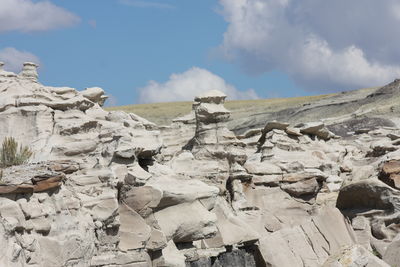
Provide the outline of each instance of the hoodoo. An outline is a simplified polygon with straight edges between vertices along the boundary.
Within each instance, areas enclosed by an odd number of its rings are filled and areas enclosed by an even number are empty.
[[[374,127],[343,134],[326,121],[279,121],[279,117],[267,121],[261,128],[253,129],[238,135],[229,129],[230,113],[224,106],[226,95],[214,89],[195,98],[191,114],[178,118],[169,126],[159,126],[132,113],[104,110],[105,92],[97,86],[80,91],[69,87],[48,87],[38,81],[37,64],[27,62],[19,75],[4,71],[0,62],[0,142],[7,140],[0,149],[0,265],[41,267],[68,266],[173,266],[177,267],[218,266],[397,266],[400,234],[399,228],[400,200],[399,184],[400,130],[396,127]],[[4,155],[12,152],[18,159],[9,164]],[[7,150],[15,143],[19,149]]]

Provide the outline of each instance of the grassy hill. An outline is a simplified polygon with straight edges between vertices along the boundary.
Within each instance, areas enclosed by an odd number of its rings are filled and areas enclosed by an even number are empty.
[[[266,122],[274,120],[282,121],[294,124],[301,122],[322,121],[327,125],[333,126],[349,122],[350,126],[360,119],[362,123],[356,127],[365,127],[372,123],[375,126],[390,126],[396,124],[400,125],[400,79],[382,87],[366,88],[325,95],[309,96],[285,98],[277,98],[253,100],[227,101],[224,106],[231,111],[231,118],[228,124],[228,128],[232,130],[237,134],[241,134],[250,129],[262,128]],[[174,118],[188,114],[191,110],[192,106],[192,102],[174,102],[170,103],[157,103],[110,107],[105,109],[110,111],[117,110],[134,113],[159,125],[169,125]]]
[[[244,118],[251,115],[266,111],[271,112],[276,112],[284,109],[303,106],[324,98],[335,95],[334,93],[329,95],[305,96],[301,97],[281,98],[262,99],[254,100],[245,100],[227,101],[224,106],[232,112],[232,119]],[[192,108],[192,102],[169,102],[167,103],[161,103],[141,104],[122,106],[109,107],[105,110],[112,111],[120,110],[131,113],[134,113],[159,125],[167,125],[171,123],[174,118],[188,114]]]

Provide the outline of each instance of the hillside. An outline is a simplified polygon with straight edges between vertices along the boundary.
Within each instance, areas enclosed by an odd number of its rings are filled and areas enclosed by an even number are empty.
[[[375,126],[392,126],[400,121],[397,118],[400,113],[400,82],[397,80],[389,84],[380,88],[374,87],[324,95],[308,96],[299,97],[233,101],[227,101],[225,106],[231,111],[231,115],[228,125],[229,129],[233,131],[237,134],[241,134],[250,129],[261,128],[269,121],[276,120],[290,123],[303,122],[322,121],[327,125],[337,134],[345,135],[342,123],[355,118],[362,119],[352,128],[362,128],[371,124]],[[192,102],[177,102],[173,103],[162,103],[144,104],[106,108],[109,111],[121,110],[127,112],[131,112],[143,117],[159,125],[169,125],[174,118],[190,113]]]
[[[329,95],[305,96],[300,97],[284,98],[259,99],[257,100],[236,100],[226,101],[225,107],[232,112],[231,119],[239,119],[244,118],[252,114],[255,114],[267,111],[273,112],[292,107],[300,107],[306,104],[311,103],[324,98],[335,95],[335,94]],[[121,106],[110,107],[104,108],[108,111],[114,111],[118,110],[130,113],[134,113],[159,125],[169,125],[174,118],[188,114],[192,108],[192,102],[170,102],[162,103],[140,104]]]

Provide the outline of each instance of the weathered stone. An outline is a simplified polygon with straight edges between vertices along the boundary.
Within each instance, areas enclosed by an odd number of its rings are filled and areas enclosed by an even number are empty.
[[[146,245],[146,249],[147,249],[151,251],[156,251],[165,248],[167,245],[167,240],[163,232],[154,228],[151,230],[150,237],[147,241]]]
[[[10,200],[6,198],[0,198],[0,215],[8,224],[9,230],[23,229],[25,224],[25,218],[17,202]]]
[[[288,127],[285,130],[285,131],[288,135],[297,136],[302,136],[301,132],[300,134],[300,129],[296,128]]]
[[[311,195],[315,194],[319,191],[320,187],[320,186],[315,178],[311,178],[311,179],[304,180],[293,183],[283,184],[281,186],[282,189],[287,192],[291,195],[297,197],[305,195]]]
[[[219,192],[218,188],[214,186],[210,186],[198,180],[192,179],[176,178],[165,176],[159,176],[149,181],[146,185],[152,186],[162,191],[162,196],[158,205],[158,209],[159,208],[185,203],[189,203],[194,201],[198,199],[215,199]]]
[[[307,172],[293,173],[283,174],[282,181],[285,182],[292,182],[290,183],[297,182],[311,179],[313,178],[317,180],[323,180],[327,178],[326,176],[327,175],[322,172],[318,170],[314,170],[314,171]]]
[[[275,121],[271,121],[266,124],[263,130],[263,133],[266,133],[274,129],[285,130],[286,130],[289,125],[289,123],[283,123]]]
[[[387,174],[400,173],[400,161],[394,160],[386,162],[385,162],[382,167],[382,171]]]
[[[395,188],[400,189],[400,161],[396,160],[392,160],[384,163],[383,164],[381,168],[381,172],[379,177],[382,181],[391,186]]]
[[[162,257],[153,260],[152,266],[159,267],[167,266],[176,267],[186,267],[185,263],[185,259],[184,255],[180,254],[179,250],[176,247],[173,241],[169,241],[167,245],[162,251]]]
[[[216,90],[210,90],[200,95],[195,97],[194,101],[198,102],[211,103],[220,104],[224,102],[227,96],[228,95],[226,95],[220,91]]]
[[[147,225],[144,219],[137,213],[133,209],[129,208],[126,204],[121,204],[119,207],[120,222],[120,226],[119,230],[120,236],[119,249],[122,251],[126,251],[136,249],[140,249],[145,247],[147,242],[150,237],[151,232],[151,228]]]
[[[161,229],[165,234],[168,240],[172,240],[175,242],[189,242],[201,239],[209,238],[215,235],[217,231],[216,224],[217,219],[215,215],[205,209],[199,201],[196,201],[192,203],[185,203],[164,208],[154,213],[154,216]]]
[[[89,153],[95,150],[97,146],[97,144],[96,142],[91,140],[86,140],[88,141],[80,141],[68,143],[65,147],[61,147],[60,150],[62,150],[66,156],[76,156],[76,155]]]
[[[127,174],[125,177],[125,182],[126,184],[135,185],[144,185],[148,179],[149,179],[153,176],[151,174],[147,172],[138,164],[134,164],[134,166],[128,168],[130,169],[127,170]]]
[[[91,209],[91,213],[93,217],[95,220],[106,221],[113,217],[117,214],[118,208],[118,203],[116,198],[112,198],[108,198],[102,199],[97,202],[95,202],[93,208]]]
[[[285,228],[271,234],[264,236],[260,241],[260,252],[266,264],[273,266],[320,266],[325,262],[329,255],[333,254],[339,251],[342,246],[355,244],[354,243],[352,230],[347,227],[344,219],[338,210],[334,209],[326,209],[320,214],[312,219],[292,228]]]
[[[389,265],[377,257],[373,255],[373,254],[363,247],[359,245],[354,245],[350,247],[344,247],[341,251],[333,255],[321,266],[326,267],[342,267],[349,266],[360,267],[364,266],[377,267],[389,267]]]
[[[355,182],[342,187],[339,193],[337,203],[337,207],[340,209],[384,209],[398,209],[396,202],[400,199],[400,194],[399,192],[380,181],[372,178]]]
[[[213,211],[217,217],[216,225],[218,230],[216,236],[206,241],[207,245],[210,247],[218,247],[258,240],[259,236],[253,229],[242,220],[239,218],[234,216],[232,211],[230,207],[219,198],[215,207]]]
[[[277,175],[282,174],[282,171],[280,167],[274,164],[267,162],[249,162],[249,161],[245,163],[244,167],[250,174],[265,175]]]
[[[395,266],[399,264],[400,262],[400,252],[399,254],[400,248],[400,234],[398,234],[392,241],[388,246],[383,256],[383,260],[390,266]]]
[[[90,88],[87,88],[83,91],[81,93],[83,96],[92,101],[99,104],[101,106],[102,106],[107,98],[108,97],[104,96],[104,90],[98,87],[94,87]]]
[[[161,200],[163,194],[162,190],[154,187],[148,186],[144,186],[142,187],[135,187],[128,191],[123,197],[123,201],[126,205],[140,214],[141,216],[146,217],[158,206]]]
[[[51,225],[48,219],[42,217],[40,218],[35,218],[30,220],[30,222],[33,224],[33,228],[36,232],[40,233],[45,234],[49,233],[51,229]]]

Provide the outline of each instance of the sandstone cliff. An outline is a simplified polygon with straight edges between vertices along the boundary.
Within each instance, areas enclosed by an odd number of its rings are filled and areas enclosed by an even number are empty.
[[[341,138],[321,122],[267,121],[261,129],[251,129],[238,136],[228,128],[230,113],[224,106],[226,95],[214,90],[195,98],[192,114],[176,119],[172,125],[160,127],[136,115],[118,111],[107,112],[101,107],[106,97],[101,88],[88,88],[81,92],[69,87],[48,87],[39,83],[35,64],[27,63],[19,75],[0,70],[0,140],[12,136],[35,152],[29,163],[3,169],[0,190],[0,266],[239,266],[395,266],[399,265],[400,187],[400,130],[395,127],[380,127],[376,129],[360,129]]]

